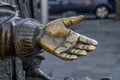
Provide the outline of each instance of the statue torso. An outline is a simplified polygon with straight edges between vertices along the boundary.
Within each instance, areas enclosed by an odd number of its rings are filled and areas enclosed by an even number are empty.
[[[0,25],[0,56],[4,56],[3,57],[7,55],[11,56],[10,55],[15,55],[15,48],[14,50],[13,39],[13,30],[12,26],[13,28],[12,23],[8,22],[5,23]],[[13,54],[13,53],[14,53],[14,54]]]

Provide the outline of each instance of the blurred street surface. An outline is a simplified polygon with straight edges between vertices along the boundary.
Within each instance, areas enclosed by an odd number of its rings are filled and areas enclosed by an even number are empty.
[[[88,13],[84,14],[85,17],[85,19],[91,19],[89,20],[94,19],[97,17],[95,15],[87,14]],[[54,15],[56,16],[49,16],[49,20],[52,20],[63,17],[64,16],[58,15]],[[107,17],[110,19],[115,18],[115,14],[111,14]],[[41,18],[37,17],[39,21],[39,19]],[[83,15],[83,14],[79,14],[79,15]],[[39,11],[38,13],[40,13]]]
[[[97,40],[99,43],[99,44],[96,50],[92,52],[89,53],[88,56],[84,57],[82,57],[78,60],[74,61],[64,61],[57,58],[51,55],[44,52],[44,57],[45,55],[46,60],[42,62],[41,69],[50,75],[57,80],[63,80],[65,77],[70,76],[82,78],[87,77],[93,80],[100,80],[100,78],[107,77],[112,77],[112,80],[120,80],[120,22],[116,22],[111,19],[107,19],[105,20],[85,20],[80,24],[79,24],[72,28],[75,31],[79,33],[87,36]]]

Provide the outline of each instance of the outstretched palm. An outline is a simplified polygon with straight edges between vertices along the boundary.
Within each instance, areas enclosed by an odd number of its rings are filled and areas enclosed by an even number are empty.
[[[83,16],[76,16],[78,17],[63,18],[55,20],[49,23],[45,26],[43,30],[43,34],[38,38],[39,42],[38,40],[40,46],[48,52],[62,59],[67,60],[74,60],[78,58],[79,56],[83,56],[87,55],[88,50],[89,51],[91,51],[95,50],[96,47],[95,47],[98,43],[98,42],[83,35],[77,33],[68,28],[69,26],[79,23],[83,18]]]

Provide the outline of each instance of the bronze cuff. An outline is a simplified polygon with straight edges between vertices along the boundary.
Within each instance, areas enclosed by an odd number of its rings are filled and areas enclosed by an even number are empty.
[[[20,24],[15,27],[14,32],[15,32],[14,39],[16,54],[17,55],[21,57],[21,58],[32,57],[36,55],[41,52],[40,47],[39,49],[37,45],[36,47],[36,41],[35,43],[36,36],[40,33],[38,32],[41,26],[42,28],[42,25],[41,25],[35,20],[28,18],[29,19],[24,19]]]

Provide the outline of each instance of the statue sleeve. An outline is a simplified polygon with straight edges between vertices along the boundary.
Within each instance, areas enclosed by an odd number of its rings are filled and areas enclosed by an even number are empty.
[[[29,19],[22,19],[24,20],[20,21],[19,22],[14,28],[14,32],[13,30],[14,34],[14,41],[15,47],[16,55],[21,57],[22,58],[27,58],[32,57],[40,53],[41,52],[41,48],[37,46],[36,42],[36,38],[39,34],[40,35],[41,32],[40,32],[43,26],[44,25],[42,25],[35,20],[33,19],[27,18]]]
[[[23,58],[26,57],[31,57],[41,52],[41,51],[40,47],[37,46],[36,41],[36,37],[40,32],[41,28],[42,30],[42,25],[40,23],[33,19],[27,18],[29,19],[23,19],[19,17],[18,18],[18,14],[16,10],[12,5],[5,3],[1,3],[0,6],[0,58],[9,57],[19,56]]]

